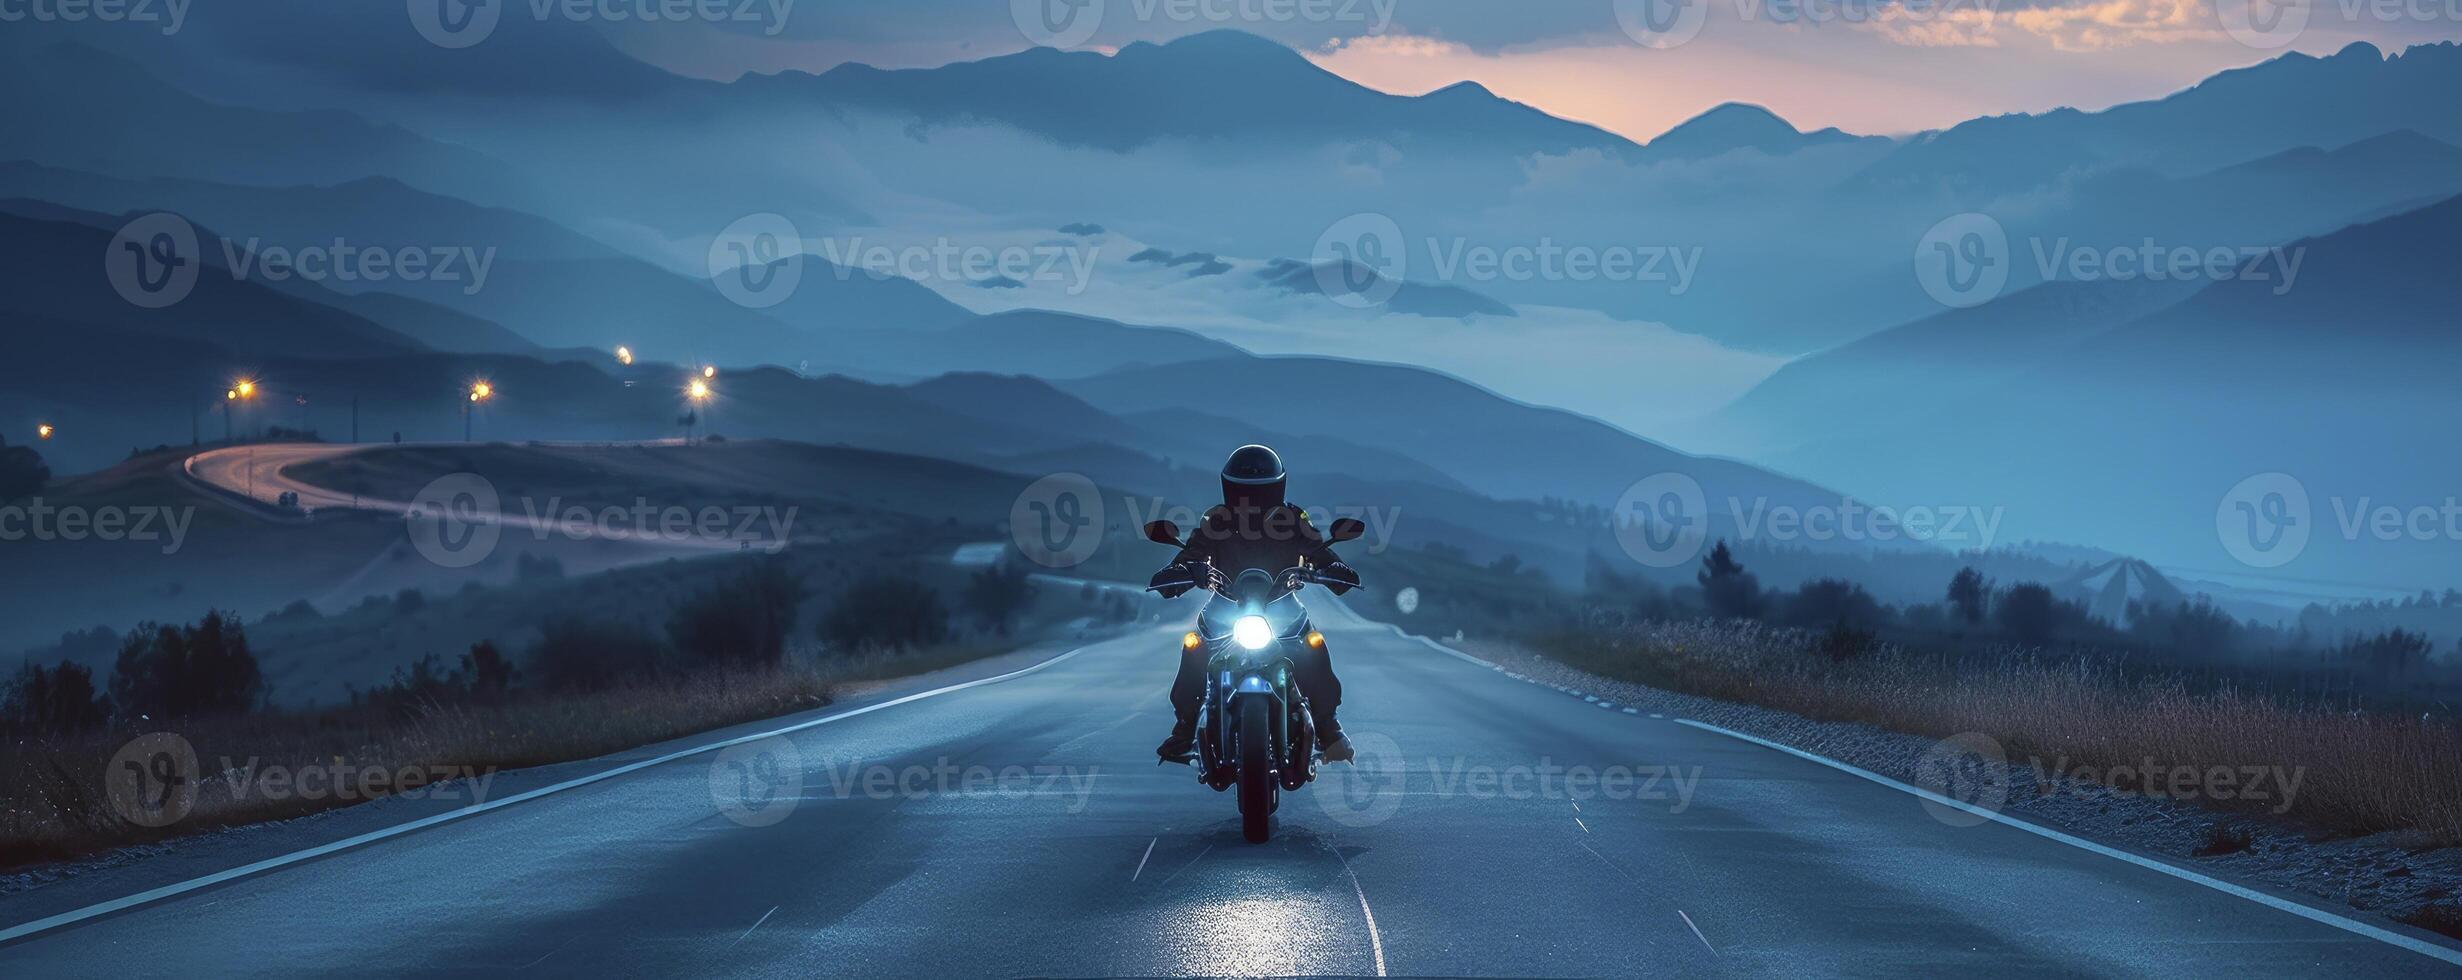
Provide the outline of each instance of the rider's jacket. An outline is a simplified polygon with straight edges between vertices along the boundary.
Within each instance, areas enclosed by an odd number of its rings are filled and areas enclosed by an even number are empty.
[[[1175,597],[1194,585],[1191,577],[1207,561],[1223,576],[1234,576],[1248,568],[1277,572],[1305,563],[1336,582],[1326,586],[1338,596],[1359,582],[1358,575],[1335,554],[1301,508],[1286,503],[1260,507],[1218,505],[1207,512],[1171,565],[1156,574],[1152,584],[1167,597]]]

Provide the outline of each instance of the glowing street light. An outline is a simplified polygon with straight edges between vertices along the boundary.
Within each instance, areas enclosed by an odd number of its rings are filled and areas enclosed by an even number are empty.
[[[241,379],[235,381],[231,387],[226,390],[226,399],[224,407],[225,425],[225,444],[234,442],[234,412],[240,401],[254,399],[257,388],[256,383],[250,379]]]
[[[46,423],[37,425],[38,440],[47,441],[52,439],[55,433],[55,429],[53,425]]]
[[[712,365],[705,365],[702,370],[701,375],[702,379],[714,379],[716,373],[716,368]]]
[[[256,390],[256,383],[252,380],[240,380],[232,390],[232,395],[236,398],[244,399],[254,397]]]
[[[618,346],[615,351],[616,357],[621,365],[630,366],[634,363],[634,354],[628,346]]]
[[[715,369],[706,369],[702,378],[696,378],[690,381],[686,390],[687,396],[692,405],[685,418],[687,426],[687,445],[693,444],[694,438],[694,428],[705,405],[714,395],[714,389],[706,379]]]
[[[473,441],[473,422],[476,408],[482,403],[491,399],[495,393],[491,382],[477,381],[472,384],[469,390],[467,401],[464,405],[465,425],[465,443]]]

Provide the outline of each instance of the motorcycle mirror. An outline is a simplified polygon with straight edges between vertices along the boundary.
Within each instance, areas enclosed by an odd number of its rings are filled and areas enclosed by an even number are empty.
[[[1340,518],[1333,522],[1329,530],[1329,539],[1333,544],[1357,539],[1365,535],[1367,527],[1362,521],[1352,518]]]
[[[1155,520],[1144,525],[1144,533],[1148,539],[1157,543],[1177,546],[1181,546],[1180,532],[1176,524],[1168,520]]]

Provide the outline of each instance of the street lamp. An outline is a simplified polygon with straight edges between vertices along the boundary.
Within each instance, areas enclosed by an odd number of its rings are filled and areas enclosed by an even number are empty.
[[[703,378],[692,379],[686,390],[688,398],[692,405],[686,417],[687,425],[687,445],[693,444],[693,428],[697,423],[705,405],[714,395],[713,387],[705,379],[714,373],[714,369],[706,369]]]
[[[234,441],[233,426],[234,409],[243,401],[253,399],[258,388],[253,380],[242,379],[235,382],[232,387],[226,390],[226,398],[223,408],[226,426],[225,441],[227,445]]]
[[[620,364],[629,367],[634,363],[634,354],[628,346],[618,346],[615,351],[616,356]]]
[[[469,391],[468,399],[464,406],[465,420],[465,443],[471,442],[473,437],[472,426],[476,408],[481,404],[494,396],[494,390],[491,383],[484,381],[473,382]]]
[[[704,379],[714,379],[717,372],[714,365],[706,365],[702,368],[701,377]]]
[[[55,429],[53,425],[46,423],[38,424],[37,431],[38,439],[42,441],[48,441],[52,439],[55,433]]]

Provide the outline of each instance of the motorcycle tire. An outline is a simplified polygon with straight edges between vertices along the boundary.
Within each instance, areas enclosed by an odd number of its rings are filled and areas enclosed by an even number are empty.
[[[1237,800],[1245,839],[1251,843],[1262,843],[1270,839],[1272,815],[1278,801],[1272,741],[1273,723],[1273,706],[1269,698],[1250,697],[1242,701],[1239,714]]]

